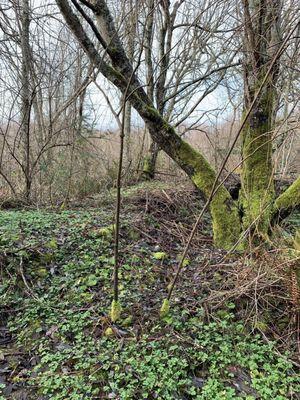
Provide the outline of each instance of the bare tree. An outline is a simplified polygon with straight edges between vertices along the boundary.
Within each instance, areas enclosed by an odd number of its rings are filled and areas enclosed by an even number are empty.
[[[80,49],[74,50],[73,38],[62,25],[57,16],[61,18],[54,5],[33,7],[28,0],[21,1],[10,1],[6,9],[2,9],[0,13],[0,32],[1,36],[0,49],[2,57],[2,79],[0,83],[1,91],[4,98],[3,105],[1,127],[1,148],[0,171],[1,175],[14,194],[23,194],[28,201],[32,193],[33,182],[42,190],[49,185],[51,190],[52,181],[56,178],[51,171],[54,160],[54,155],[61,149],[69,147],[73,155],[74,142],[82,129],[84,94],[88,86],[97,75],[90,67],[84,52]],[[46,24],[52,11],[51,24]],[[20,188],[20,183],[24,181],[24,188]]]
[[[205,158],[177,135],[174,129],[163,117],[144,90],[132,67],[116,30],[115,25],[108,7],[105,1],[98,0],[93,3],[83,2],[95,16],[100,26],[99,32],[91,20],[88,21],[96,37],[107,55],[105,59],[101,57],[67,0],[57,0],[58,5],[67,23],[93,63],[99,68],[100,72],[124,93],[127,87],[128,82],[130,82],[130,101],[143,119],[153,140],[185,171],[199,189],[209,198],[215,186],[216,174]],[[219,189],[214,195],[210,204],[210,209],[213,221],[215,244],[225,248],[231,247],[238,240],[241,230],[241,223],[237,205],[233,200],[224,186],[220,185]],[[271,63],[263,79],[258,81],[261,85],[255,95],[248,113],[252,115],[249,121],[255,122],[256,115],[260,116],[260,108],[264,103],[264,95],[266,91],[264,85],[267,81],[276,79],[277,58],[281,55],[277,52]],[[280,9],[272,6],[272,22],[267,18],[262,18],[263,22],[259,22],[259,33],[265,39],[257,50],[257,44],[249,50],[253,57],[261,59],[262,55],[256,52],[266,51],[266,46],[271,46],[270,40],[274,37],[269,32],[269,28],[273,31],[276,27]],[[269,3],[260,2],[256,11],[269,16]],[[265,131],[258,136],[266,155],[269,157],[268,148],[266,144]],[[266,125],[268,131],[272,128],[270,120],[269,107],[266,111],[267,121],[263,121]],[[246,21],[249,21],[247,4],[243,3]],[[287,197],[291,188],[275,202],[276,207],[283,203],[278,202],[280,198]],[[253,192],[252,187],[245,185],[244,179],[243,190],[249,191],[249,195]],[[248,160],[244,163],[249,163],[252,155],[248,152]],[[269,182],[272,176],[268,172],[268,177],[264,180]],[[247,152],[249,141],[245,141],[245,147]],[[254,155],[260,147],[256,145]],[[247,167],[243,176],[247,178]],[[299,178],[294,185],[299,186]],[[269,171],[269,159],[266,165]],[[284,44],[290,39],[290,34]],[[285,208],[291,204],[284,204]],[[295,30],[294,24],[291,33]],[[299,197],[295,203],[299,203]],[[260,208],[260,212],[266,211]]]
[[[198,109],[208,96],[218,88],[230,68],[239,65],[239,60],[235,57],[237,53],[235,35],[238,26],[228,29],[228,24],[232,23],[229,11],[235,8],[228,2],[217,2],[213,3],[205,1],[198,3],[178,1],[172,5],[167,2],[159,2],[149,1],[148,6],[148,12],[145,27],[145,61],[147,73],[147,88],[149,97],[166,120],[176,127],[187,124],[185,132],[201,122],[205,113],[201,113],[200,117],[194,118],[192,124],[188,123],[190,116]],[[154,177],[156,160],[159,150],[158,144],[153,141],[144,162],[144,177],[149,178]]]

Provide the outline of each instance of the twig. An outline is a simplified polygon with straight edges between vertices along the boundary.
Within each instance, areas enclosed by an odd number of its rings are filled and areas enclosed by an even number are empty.
[[[38,298],[30,287],[28,283],[24,274],[23,263],[23,258],[22,256],[20,257],[19,270],[20,274],[25,285],[30,295],[35,298],[35,299],[39,301],[39,299]]]

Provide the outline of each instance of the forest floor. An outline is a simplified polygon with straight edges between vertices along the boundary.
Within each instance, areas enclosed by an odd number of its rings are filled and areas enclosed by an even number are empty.
[[[293,305],[293,293],[289,266],[278,246],[272,246],[268,249],[254,249],[250,256],[237,253],[229,255],[213,248],[209,214],[201,222],[172,299],[170,314],[161,320],[159,311],[192,225],[203,203],[198,194],[188,187],[171,188],[161,183],[142,185],[124,191],[121,220],[121,244],[120,301],[122,305],[121,320],[112,325],[108,316],[112,295],[113,241],[111,226],[113,222],[113,195],[87,201],[84,208],[75,204],[68,210],[38,209],[4,210],[0,215],[0,399],[50,399],[54,400],[105,399],[196,399],[201,400],[260,399],[271,400],[300,399],[299,350],[299,314]],[[288,237],[291,233],[288,220],[279,235]],[[300,221],[299,216],[293,215],[294,222]]]

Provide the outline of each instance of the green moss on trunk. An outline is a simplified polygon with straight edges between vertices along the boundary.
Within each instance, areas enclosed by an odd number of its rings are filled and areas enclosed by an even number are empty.
[[[143,170],[142,175],[143,179],[148,180],[152,180],[155,176],[155,172],[159,150],[159,146],[154,142],[152,142],[147,155],[144,157],[143,162]]]
[[[296,207],[300,205],[300,175],[291,186],[276,199],[275,204],[275,210],[279,211],[283,211],[291,209]]]
[[[244,129],[243,134],[243,144],[242,153],[243,159],[242,186],[240,200],[241,207],[244,215],[243,220],[243,225],[244,229],[250,228],[256,235],[263,236],[267,234],[269,229],[272,214],[274,198],[274,189],[272,155],[272,137],[273,115],[273,99],[272,88],[266,88],[264,92],[254,108]]]
[[[165,121],[158,111],[151,106],[145,105],[140,111],[147,125],[148,129],[153,141],[173,159],[187,174],[199,190],[204,194],[206,198],[209,196],[216,178],[216,173],[205,158],[205,157],[177,135],[174,128]],[[238,241],[241,229],[241,223],[237,206],[224,186],[221,186],[210,204],[210,211],[212,216],[214,237],[215,246],[229,250]]]
[[[237,204],[234,202],[229,193],[224,186],[221,186],[214,196],[210,204],[210,210],[212,218],[214,241],[217,247],[229,249],[238,241],[240,235],[241,227]],[[191,179],[198,189],[208,198],[213,187],[216,177],[215,172],[205,158],[188,144],[189,143],[183,142],[178,150],[178,163],[182,165],[183,163],[187,166],[183,169],[190,168],[191,170]]]
[[[154,171],[153,166],[151,162],[151,157],[148,155],[146,155],[143,160],[142,177],[146,180],[150,180],[154,178]]]

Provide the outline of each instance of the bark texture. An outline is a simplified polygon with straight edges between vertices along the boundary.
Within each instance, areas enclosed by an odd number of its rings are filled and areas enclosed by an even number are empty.
[[[272,153],[272,137],[275,117],[276,91],[275,87],[277,80],[279,66],[277,61],[273,67],[268,79],[255,105],[252,110],[243,132],[243,141],[242,154],[243,160],[241,203],[244,215],[243,224],[245,229],[249,228],[257,234],[266,234],[269,228],[270,219],[272,214],[272,206],[274,199],[274,187]],[[279,32],[280,0],[244,0],[245,33],[244,38],[245,55],[244,76],[244,105],[245,111],[249,108],[261,83],[280,44]]]
[[[25,178],[25,197],[27,201],[29,201],[32,181],[31,172],[30,147],[30,118],[31,106],[30,83],[30,71],[31,55],[29,37],[30,18],[29,7],[29,0],[22,0],[20,9],[21,17],[21,54],[22,52],[21,87],[21,133],[24,145],[24,155],[23,170]]]

